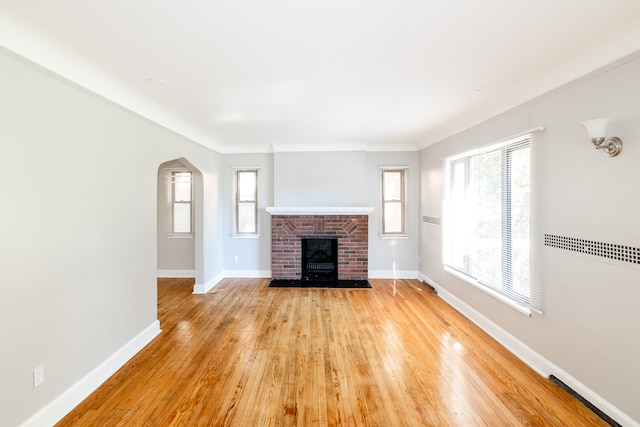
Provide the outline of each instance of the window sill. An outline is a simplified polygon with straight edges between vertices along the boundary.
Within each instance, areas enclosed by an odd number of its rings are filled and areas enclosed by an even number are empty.
[[[378,235],[380,239],[409,239],[410,235],[406,234],[380,234]]]
[[[527,316],[531,317],[531,309],[527,306],[519,303],[510,299],[498,292],[479,283],[474,279],[450,267],[445,265],[444,270],[478,289],[491,296],[519,312]]]
[[[193,239],[194,235],[192,234],[166,234],[165,237],[169,239]]]
[[[260,234],[232,234],[230,235],[232,239],[257,239],[263,236]]]

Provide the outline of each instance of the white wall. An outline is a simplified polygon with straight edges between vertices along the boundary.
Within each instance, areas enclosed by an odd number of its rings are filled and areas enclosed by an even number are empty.
[[[353,206],[367,206],[366,193],[367,184],[365,179],[366,152],[298,152],[294,153],[274,153],[274,205],[280,207]]]
[[[3,163],[0,173],[0,193],[4,201],[0,213],[0,269],[1,276],[0,321],[3,326],[0,336],[0,425],[9,426],[18,425],[62,395],[143,331],[156,328],[157,210],[157,178],[159,165],[168,160],[184,157],[202,171],[204,199],[199,221],[204,224],[200,255],[200,281],[207,282],[222,270],[220,219],[217,213],[220,156],[54,77],[2,51],[0,55],[0,153]],[[32,387],[32,370],[42,363],[45,370],[45,383],[36,389]]]
[[[420,152],[421,215],[440,217],[442,205],[442,158],[481,144],[493,142],[539,125],[545,127],[542,154],[542,233],[553,234],[640,247],[640,229],[638,222],[640,199],[636,194],[640,177],[640,59],[633,59],[591,76],[425,149]],[[450,293],[558,367],[602,402],[611,404],[619,419],[640,421],[640,363],[640,341],[638,333],[640,322],[640,268],[636,265],[546,247],[542,248],[543,299],[545,314],[526,317],[444,271],[441,256],[441,229],[436,225],[421,222],[420,244],[421,272],[446,292]],[[610,134],[623,138],[624,149],[617,158],[608,158],[603,152],[594,150],[581,125],[582,120],[611,116]]]
[[[369,218],[369,267],[370,277],[398,278],[407,277],[416,277],[417,267],[418,231],[419,227],[417,206],[419,181],[418,152],[302,152],[300,153],[274,153],[274,205],[280,207],[316,207],[365,206],[375,208]],[[407,220],[408,238],[381,239],[381,195],[380,166],[409,166],[408,183]]]
[[[222,196],[222,202],[225,207],[223,213],[225,234],[224,235],[224,268],[228,276],[270,277],[271,263],[271,218],[265,208],[273,205],[273,154],[226,154],[224,158]],[[258,168],[258,238],[238,238],[233,236],[235,228],[234,176],[235,171],[234,167],[253,167]]]
[[[415,273],[418,269],[418,239],[419,225],[418,221],[419,177],[418,154],[414,152],[368,152],[366,158],[365,180],[367,184],[367,204],[375,209],[370,215],[369,238],[369,263],[370,277],[395,278],[416,278]],[[408,166],[407,173],[406,225],[407,238],[381,238],[382,228],[381,166]]]

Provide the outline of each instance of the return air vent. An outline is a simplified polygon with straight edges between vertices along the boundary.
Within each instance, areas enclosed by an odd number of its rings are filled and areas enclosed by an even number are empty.
[[[636,264],[640,264],[640,248],[622,245],[582,239],[570,237],[545,234],[545,246],[557,248],[611,259]]]
[[[422,218],[423,222],[439,225],[441,224],[441,219],[436,217],[424,216]]]

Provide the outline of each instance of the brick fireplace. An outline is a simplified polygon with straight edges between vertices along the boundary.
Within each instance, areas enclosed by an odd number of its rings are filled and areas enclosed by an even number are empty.
[[[368,213],[373,209],[365,208],[266,208],[271,213],[272,251],[272,278],[297,280],[302,278],[302,239],[337,239],[338,271],[338,280],[366,280],[368,276]]]

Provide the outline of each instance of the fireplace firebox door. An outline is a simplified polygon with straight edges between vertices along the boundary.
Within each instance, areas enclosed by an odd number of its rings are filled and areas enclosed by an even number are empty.
[[[301,265],[302,269],[301,274],[301,280],[338,280],[338,240],[335,238],[301,238],[301,250],[302,254]]]

